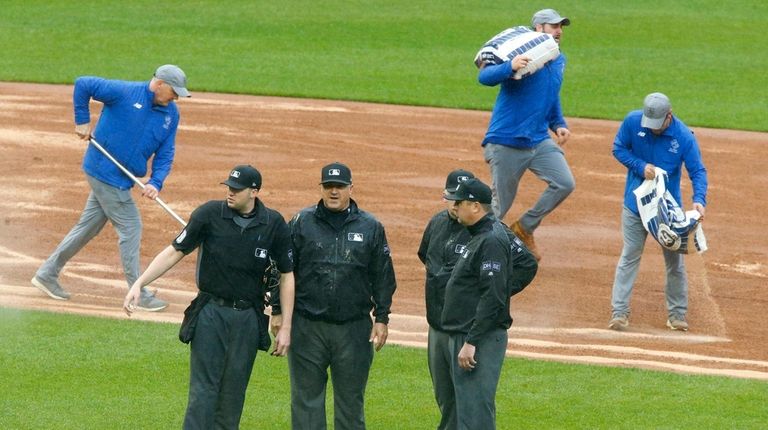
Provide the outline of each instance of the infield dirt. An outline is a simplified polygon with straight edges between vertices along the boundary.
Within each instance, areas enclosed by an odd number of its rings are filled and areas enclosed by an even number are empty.
[[[768,157],[768,134],[695,128],[709,175],[708,207],[704,227],[710,251],[686,257],[690,286],[689,333],[665,330],[664,267],[659,247],[649,240],[633,295],[630,331],[619,333],[607,330],[613,273],[621,248],[620,216],[625,170],[610,154],[617,122],[569,119],[573,135],[565,150],[577,182],[576,190],[535,232],[542,258],[539,274],[530,287],[512,301],[514,324],[510,332],[509,354],[522,357],[738,376],[768,380],[768,325],[763,317],[768,301],[768,235],[761,221],[768,210],[768,172],[762,167]],[[447,172],[458,167],[469,169],[488,183],[490,173],[479,146],[490,114],[485,112],[332,101],[197,93],[179,103],[182,116],[174,167],[160,196],[185,219],[203,201],[224,198],[224,189],[220,184],[234,164],[251,163],[263,173],[262,200],[288,217],[319,200],[319,167],[335,160],[347,163],[354,173],[353,199],[384,223],[393,254],[398,283],[390,329],[390,342],[421,346],[426,342],[423,289],[424,272],[416,253],[423,230],[431,215],[442,209],[441,192]],[[0,83],[0,170],[3,182],[0,192],[0,306],[126,318],[120,309],[126,288],[119,261],[114,230],[109,226],[70,262],[60,281],[74,296],[67,302],[53,301],[28,283],[35,271],[77,220],[89,190],[80,167],[85,146],[74,134],[70,86]],[[178,322],[195,292],[193,258],[187,258],[152,286],[172,305],[161,313],[140,313],[133,318]],[[181,226],[157,205],[135,194],[143,217],[142,268],[175,237]],[[506,221],[510,223],[533,203],[545,185],[528,172]],[[689,208],[690,186],[684,174],[684,198]],[[100,104],[91,105],[96,120]]]

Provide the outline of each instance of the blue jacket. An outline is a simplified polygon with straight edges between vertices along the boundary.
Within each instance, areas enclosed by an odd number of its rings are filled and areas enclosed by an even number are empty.
[[[644,181],[644,168],[649,163],[668,172],[668,190],[679,204],[683,207],[680,185],[682,165],[684,164],[692,183],[693,193],[693,202],[706,206],[706,194],[708,185],[706,168],[703,164],[699,147],[693,132],[674,115],[670,126],[658,137],[648,128],[641,127],[642,111],[638,110],[629,113],[623,121],[615,138],[613,149],[613,156],[628,169],[624,194],[624,205],[634,213],[639,214],[633,191]]]
[[[566,60],[563,54],[532,75],[516,80],[510,78],[513,74],[511,60],[498,65],[487,65],[479,72],[478,79],[481,84],[489,86],[501,85],[492,114],[488,130],[482,144],[493,143],[519,148],[531,148],[550,137],[548,130],[555,130],[560,127],[568,128],[562,113],[559,94],[562,84]]]
[[[174,156],[176,131],[179,121],[179,113],[174,101],[165,106],[153,105],[154,94],[149,88],[149,82],[129,82],[88,76],[76,78],[73,97],[75,124],[82,124],[90,122],[89,100],[93,99],[104,104],[97,124],[92,133],[96,141],[100,144],[131,173],[138,177],[144,177],[147,173],[147,162],[153,156],[151,177],[148,183],[160,190],[171,169]],[[82,165],[85,173],[105,183],[120,189],[130,189],[134,182],[119,170],[114,164],[92,145],[88,145]]]

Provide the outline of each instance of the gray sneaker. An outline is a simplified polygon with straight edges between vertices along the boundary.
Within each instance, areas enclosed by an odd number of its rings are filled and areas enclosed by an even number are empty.
[[[42,291],[52,298],[58,300],[67,300],[70,298],[71,294],[66,291],[59,285],[57,281],[50,282],[42,280],[36,276],[31,279],[31,283],[40,290]]]
[[[688,323],[683,316],[671,315],[667,321],[666,326],[672,330],[687,331],[689,327]]]
[[[629,325],[628,315],[624,314],[620,314],[614,316],[609,322],[608,328],[612,330],[623,331],[627,329]]]
[[[157,298],[154,293],[149,293],[146,289],[142,289],[141,296],[137,308],[144,311],[155,312],[160,311],[164,309],[168,306],[167,302]]]

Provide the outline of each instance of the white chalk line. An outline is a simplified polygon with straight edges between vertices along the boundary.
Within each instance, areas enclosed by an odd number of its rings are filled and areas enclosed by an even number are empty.
[[[738,365],[747,365],[768,368],[768,362],[755,360],[737,359],[722,357],[716,357],[697,354],[685,353],[672,351],[652,350],[642,348],[595,344],[575,344],[524,338],[510,337],[508,341],[508,345],[546,349],[560,349],[590,351],[599,351],[631,355],[643,355],[657,357],[667,357],[690,361],[697,361],[715,363],[724,363]],[[408,337],[417,337],[425,340],[413,341],[408,342],[426,347],[426,343],[427,333],[421,333],[405,332],[390,329],[388,333]]]
[[[627,367],[648,368],[685,373],[718,376],[725,376],[763,380],[768,380],[768,372],[750,370],[734,369],[710,368],[656,361],[636,359],[622,359],[594,356],[581,356],[545,353],[515,350],[507,350],[506,356],[550,361],[565,362],[593,365],[603,365],[621,367]],[[424,344],[420,342],[406,341],[391,341],[390,343],[410,347],[425,348]]]
[[[691,361],[768,367],[768,363],[754,360],[741,360],[665,351],[646,350],[641,348],[586,344],[570,344],[512,337],[509,343],[517,346],[540,348],[550,348],[591,351],[658,357],[671,357]],[[585,328],[544,328],[515,326],[509,330],[512,335],[526,333],[538,335],[589,335],[602,338],[620,336],[632,338],[671,339],[689,342],[720,342],[729,340],[710,336],[665,335],[642,333],[618,333],[603,329]],[[514,350],[507,352],[512,356],[609,365],[637,365],[670,370],[698,373],[709,373],[692,366],[656,362],[651,360],[619,359],[585,356],[570,356],[559,354],[518,351]],[[11,301],[4,300],[4,294],[0,294],[0,303],[18,305],[20,301],[32,308],[50,309],[50,299],[43,296],[33,287],[1,284],[0,292],[12,292],[17,298]],[[122,318],[124,314],[118,305],[112,311],[102,306],[77,304],[77,296],[110,301],[116,298],[109,296],[81,293],[74,296],[62,309],[69,312],[117,318]],[[421,326],[421,331],[417,333],[390,328],[390,334],[403,337],[416,336],[426,339],[426,321],[424,317],[404,314],[391,314],[393,321],[406,320]],[[119,280],[108,280],[80,274],[68,270],[68,276],[122,290],[126,288],[125,283]],[[133,319],[152,321],[180,322],[180,316],[167,313],[160,315],[156,314],[136,313]],[[13,257],[16,263],[39,263],[39,260],[0,246],[0,253]],[[181,291],[173,289],[162,289],[163,294],[169,293],[189,299],[196,294],[192,291]],[[79,269],[105,271],[112,270],[110,266],[80,263]],[[393,343],[426,348],[426,341],[399,341],[392,339]],[[734,370],[744,377],[762,378],[761,372]]]

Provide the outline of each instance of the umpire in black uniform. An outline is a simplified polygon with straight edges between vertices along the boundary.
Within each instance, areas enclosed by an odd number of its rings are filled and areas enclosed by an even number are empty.
[[[456,403],[457,429],[495,430],[495,395],[506,350],[508,337],[507,330],[511,325],[510,298],[528,285],[535,275],[537,265],[534,257],[506,227],[494,218],[491,206],[491,191],[489,187],[477,179],[468,179],[458,185],[456,192],[445,197],[456,202],[458,220],[468,228],[471,238],[464,252],[454,268],[446,288],[444,306],[441,319],[443,329],[450,333],[448,342],[452,361],[451,371]]]
[[[289,228],[280,213],[265,206],[258,197],[262,182],[261,174],[250,165],[239,165],[233,169],[224,184],[228,186],[226,201],[210,201],[197,208],[192,214],[189,223],[169,246],[160,253],[133,285],[125,299],[124,307],[129,316],[138,301],[141,288],[158,278],[185,256],[199,247],[197,274],[199,294],[185,314],[184,329],[194,327],[191,344],[189,400],[184,423],[184,429],[238,429],[246,392],[257,350],[270,346],[258,344],[260,337],[266,333],[268,322],[264,314],[264,274],[271,257],[281,273],[280,292],[283,313],[288,319],[277,335],[274,355],[285,355],[290,344],[290,316],[293,310],[294,284]]]
[[[452,200],[445,198],[454,194],[459,183],[474,177],[474,173],[460,169],[450,172],[446,179],[445,188],[443,192],[443,201],[447,203],[447,208],[434,215],[425,229],[418,252],[418,257],[425,266],[426,271],[425,294],[427,320],[429,324],[428,341],[428,364],[433,386],[435,398],[441,413],[441,419],[437,430],[456,429],[455,397],[451,375],[451,355],[448,346],[449,333],[444,330],[441,322],[446,286],[458,258],[463,254],[470,239],[469,231],[457,220],[457,207]]]
[[[384,228],[374,216],[360,209],[351,197],[352,179],[350,168],[340,163],[332,163],[322,168],[320,188],[322,198],[316,205],[303,209],[290,222],[294,252],[296,280],[296,309],[293,320],[292,347],[288,357],[291,380],[291,398],[292,426],[293,430],[326,429],[325,400],[329,366],[331,371],[334,396],[334,426],[336,430],[365,428],[364,395],[374,350],[378,351],[385,345],[392,296],[396,288],[395,276]]]

